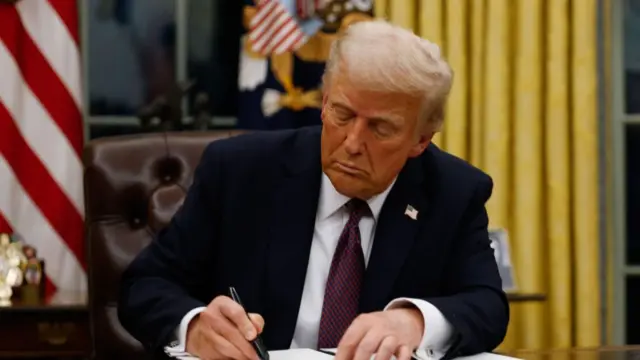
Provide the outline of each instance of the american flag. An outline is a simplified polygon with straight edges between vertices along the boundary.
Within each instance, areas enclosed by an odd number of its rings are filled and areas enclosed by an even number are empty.
[[[250,44],[253,51],[266,56],[273,54],[280,54],[296,50],[308,40],[308,37],[301,28],[293,16],[279,0],[258,0],[256,3],[257,12],[250,22],[249,37]]]
[[[418,210],[416,210],[413,206],[409,205],[408,204],[405,210],[405,215],[409,217],[414,220],[416,220],[418,215]]]
[[[306,19],[310,18],[315,15],[320,8],[321,4],[321,0],[297,0],[296,4],[297,12],[298,17],[302,19]]]
[[[38,256],[44,258],[49,293],[52,289],[86,291],[86,267],[83,242],[83,228],[84,208],[81,154],[83,143],[81,72],[77,2],[72,0],[34,0],[0,1],[0,232],[15,232],[38,251]]]

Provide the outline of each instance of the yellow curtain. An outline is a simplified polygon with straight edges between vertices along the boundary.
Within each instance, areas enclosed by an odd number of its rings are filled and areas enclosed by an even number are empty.
[[[517,284],[520,293],[543,293],[548,296],[545,302],[512,304],[512,318],[507,337],[500,348],[504,350],[596,346],[600,344],[601,326],[600,322],[598,198],[596,20],[597,0],[375,0],[375,15],[407,28],[440,45],[456,74],[444,128],[435,141],[442,148],[466,159],[490,174],[495,182],[494,193],[488,205],[492,227],[506,228],[509,233]]]

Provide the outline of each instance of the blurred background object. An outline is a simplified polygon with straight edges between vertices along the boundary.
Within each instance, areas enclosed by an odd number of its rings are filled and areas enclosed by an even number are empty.
[[[244,0],[243,21],[245,32],[241,38],[240,63],[238,72],[239,100],[241,105],[238,110],[238,126],[245,129],[272,129],[293,128],[320,124],[320,109],[322,102],[322,89],[321,78],[330,47],[338,32],[356,20],[368,20],[373,18],[373,0],[339,0],[307,1],[308,5],[303,10],[295,6],[305,2],[296,0],[265,1],[255,6],[253,0]],[[290,14],[281,28],[274,20],[284,13]]]
[[[95,81],[89,81],[90,113],[96,115],[134,115],[140,107],[170,90],[175,81],[175,60],[176,38],[175,0],[145,0],[139,1],[117,0],[89,0],[87,3],[89,8],[90,24],[87,43],[90,56],[88,76]]]

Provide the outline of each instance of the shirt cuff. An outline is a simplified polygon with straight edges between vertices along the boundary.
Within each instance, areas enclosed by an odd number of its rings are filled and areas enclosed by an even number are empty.
[[[188,327],[192,319],[206,309],[206,307],[199,307],[193,309],[186,314],[182,319],[179,326],[175,332],[175,338],[176,340],[171,343],[168,350],[172,352],[186,352],[186,339]]]
[[[397,298],[392,301],[386,306],[384,310],[413,306],[417,307],[423,315],[424,323],[424,330],[421,342],[415,354],[418,359],[439,359],[443,357],[449,349],[452,344],[453,336],[453,327],[444,316],[439,309],[429,302],[422,299],[406,298]]]

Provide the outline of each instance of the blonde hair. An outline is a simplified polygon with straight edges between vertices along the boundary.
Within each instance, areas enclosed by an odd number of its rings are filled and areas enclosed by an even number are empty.
[[[449,65],[441,56],[439,46],[407,30],[382,20],[360,21],[350,26],[333,42],[323,79],[325,89],[329,88],[333,76],[339,73],[348,78],[350,82],[374,91],[406,94],[422,98],[418,121],[429,125],[433,131],[438,131],[444,120],[444,108],[452,85],[453,73]]]

